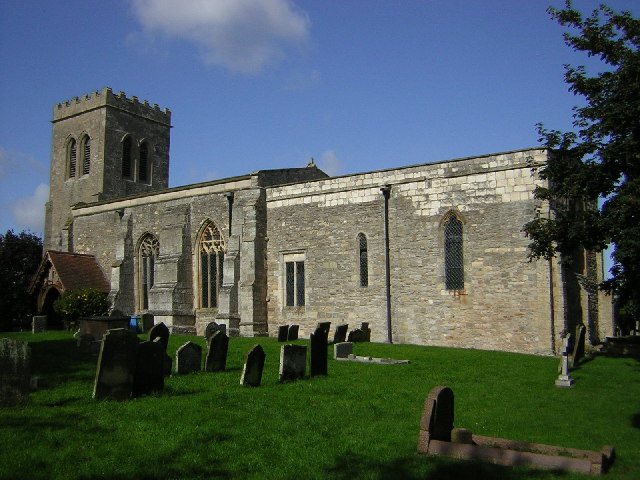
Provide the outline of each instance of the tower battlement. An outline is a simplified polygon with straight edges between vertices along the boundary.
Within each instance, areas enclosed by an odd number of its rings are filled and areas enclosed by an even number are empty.
[[[141,101],[135,96],[127,97],[125,93],[121,91],[115,95],[110,87],[105,87],[100,91],[94,91],[90,95],[84,94],[80,97],[74,97],[71,99],[55,105],[53,111],[53,118],[52,122],[56,122],[66,118],[72,117],[88,111],[107,106],[111,107],[166,125],[170,126],[171,116],[171,111],[165,107],[162,111],[156,103],[152,105],[146,100]]]

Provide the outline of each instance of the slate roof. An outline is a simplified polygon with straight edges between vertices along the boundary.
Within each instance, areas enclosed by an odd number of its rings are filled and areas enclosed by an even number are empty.
[[[37,288],[40,281],[46,275],[50,268],[53,268],[57,273],[64,290],[73,290],[83,288],[95,288],[107,294],[110,290],[110,286],[98,264],[96,258],[92,255],[53,251],[47,251],[44,256],[32,282],[31,289]]]

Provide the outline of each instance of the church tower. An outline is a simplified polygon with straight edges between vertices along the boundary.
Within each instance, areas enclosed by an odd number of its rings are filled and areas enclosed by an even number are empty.
[[[53,117],[49,200],[46,205],[44,240],[45,249],[65,251],[72,251],[73,218],[71,212],[73,205],[98,202],[168,188],[171,111],[167,109],[160,110],[156,103],[152,106],[146,101],[141,102],[134,96],[128,99],[122,91],[115,95],[109,87],[88,95],[84,95],[54,106]]]

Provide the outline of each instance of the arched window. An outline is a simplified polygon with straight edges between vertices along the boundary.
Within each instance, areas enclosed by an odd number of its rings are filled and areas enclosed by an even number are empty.
[[[89,174],[90,170],[91,152],[91,138],[87,135],[83,138],[82,145],[82,157],[83,161],[82,170],[82,175]]]
[[[132,141],[131,137],[127,136],[122,142],[122,178],[131,179],[132,155]]]
[[[68,147],[68,174],[69,178],[73,178],[76,174],[77,156],[77,147],[76,140],[72,138],[69,142]]]
[[[218,297],[223,278],[223,267],[225,247],[224,240],[220,231],[215,224],[209,223],[204,229],[200,238],[199,246],[200,278],[200,308],[216,308],[218,305]]]
[[[368,286],[368,262],[367,239],[364,233],[360,233],[358,236],[359,260],[359,283],[362,288]]]
[[[463,226],[461,221],[452,213],[444,224],[444,243],[445,277],[445,285],[447,290],[464,290],[464,284],[463,242]]]
[[[149,308],[149,293],[154,284],[154,268],[156,259],[159,254],[159,243],[156,237],[150,234],[146,234],[140,241],[138,253],[138,305],[141,310],[145,310]]]
[[[139,150],[138,177],[138,182],[148,182],[148,154],[149,152],[148,145],[145,141],[140,145]]]

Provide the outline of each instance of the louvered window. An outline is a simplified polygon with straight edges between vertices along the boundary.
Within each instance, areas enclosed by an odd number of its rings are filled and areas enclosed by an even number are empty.
[[[445,285],[448,290],[464,290],[464,272],[463,249],[463,228],[462,223],[455,215],[451,215],[444,225],[444,231],[445,243],[444,247],[445,267]]]
[[[69,178],[75,177],[76,173],[77,155],[77,147],[75,139],[71,139],[69,143]]]
[[[84,175],[89,174],[90,170],[91,150],[91,140],[89,136],[85,136],[83,143],[83,163],[82,174]]]
[[[362,288],[368,286],[368,255],[367,240],[366,236],[362,232],[358,236],[359,258],[359,283]]]
[[[223,268],[225,247],[224,240],[220,231],[214,224],[210,224],[204,229],[201,239],[199,248],[200,260],[200,285],[201,289],[200,302],[200,308],[216,308],[218,305],[218,298],[223,279]]]
[[[155,261],[159,253],[159,243],[156,237],[152,235],[146,235],[141,241],[139,249],[139,305],[142,310],[147,310],[149,307],[149,293],[154,284],[154,276]]]
[[[138,181],[143,182],[147,182],[148,178],[148,146],[146,142],[140,145],[139,150],[138,178]]]
[[[132,142],[131,137],[126,137],[122,143],[122,177],[126,179],[131,179],[131,169],[132,147]]]

